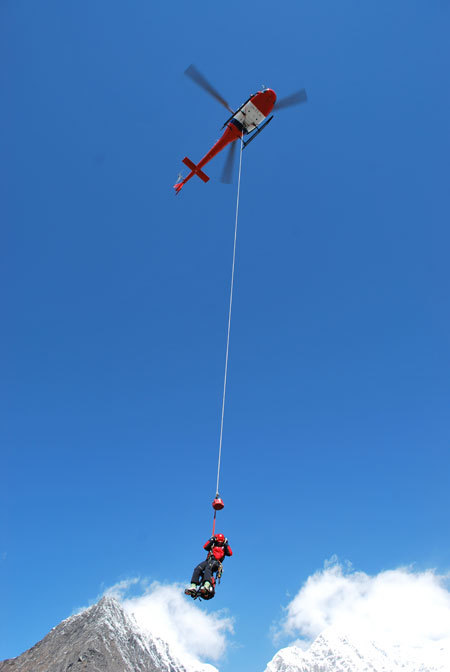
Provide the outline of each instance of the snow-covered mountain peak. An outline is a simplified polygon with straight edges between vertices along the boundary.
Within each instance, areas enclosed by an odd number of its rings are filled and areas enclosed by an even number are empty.
[[[297,646],[291,646],[280,650],[268,665],[265,672],[450,672],[450,651],[444,651],[440,645],[414,648],[390,645],[382,645],[362,634],[349,634],[330,627],[321,633],[306,651]]]
[[[137,624],[130,624],[130,618],[126,613],[118,601],[113,596],[104,596],[100,601],[88,608],[62,622],[61,625],[71,623],[78,618],[82,619],[86,625],[93,624],[99,625],[104,624],[105,626],[115,630],[121,630],[129,628]]]
[[[168,643],[141,630],[133,617],[126,612],[115,598],[107,595],[97,603],[81,612],[64,620],[36,645],[18,657],[0,662],[0,672],[68,672],[78,672],[92,670],[99,672],[218,672],[212,665],[203,664],[191,658],[182,661],[173,654]]]

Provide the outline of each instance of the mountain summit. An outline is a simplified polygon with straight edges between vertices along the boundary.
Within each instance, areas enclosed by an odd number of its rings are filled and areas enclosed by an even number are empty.
[[[265,672],[448,672],[450,668],[449,664],[450,656],[440,645],[434,646],[408,648],[397,646],[390,646],[380,645],[368,639],[348,635],[330,627],[323,631],[306,651],[296,646],[292,646],[281,649],[267,666]]]
[[[103,597],[97,604],[63,621],[33,647],[18,657],[0,662],[0,672],[217,672],[216,668],[207,664],[181,661],[171,654],[169,645],[160,639],[142,631],[132,616],[128,615],[117,601],[111,597]]]
[[[124,610],[117,600],[111,597],[104,597],[97,604],[63,621],[33,647],[18,657],[0,662],[0,672],[219,672],[215,667],[184,657],[182,661],[176,656],[168,643],[141,629],[133,617]],[[267,666],[265,672],[449,672],[450,654],[439,641],[422,645],[418,642],[409,647],[380,644],[354,633],[349,635],[329,626],[318,636],[307,651],[295,646],[281,649]]]

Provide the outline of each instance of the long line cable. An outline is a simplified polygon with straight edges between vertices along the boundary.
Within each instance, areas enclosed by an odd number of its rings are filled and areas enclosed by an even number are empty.
[[[223,434],[224,416],[226,393],[228,365],[231,321],[234,282],[235,264],[238,218],[240,193],[241,173],[242,165],[243,139],[241,136],[241,142],[239,164],[239,168],[237,192],[235,220],[234,238],[232,264],[231,279],[229,307],[227,336],[224,378],[220,429],[219,448],[217,475],[216,496],[219,496],[219,484],[221,461],[222,446]]]

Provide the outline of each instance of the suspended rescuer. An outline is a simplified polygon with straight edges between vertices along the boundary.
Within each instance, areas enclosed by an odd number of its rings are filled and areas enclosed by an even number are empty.
[[[204,548],[208,553],[207,558],[196,566],[193,572],[190,586],[185,589],[185,594],[190,595],[194,598],[200,595],[205,599],[209,599],[214,597],[215,589],[215,579],[213,575],[215,574],[220,578],[222,571],[222,562],[226,556],[232,556],[232,550],[224,534],[220,533],[213,536],[204,544]]]

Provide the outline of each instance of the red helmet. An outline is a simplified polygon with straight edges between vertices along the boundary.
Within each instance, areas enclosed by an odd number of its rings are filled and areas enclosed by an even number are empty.
[[[225,542],[225,536],[221,533],[217,534],[215,536],[216,543],[220,544],[224,544]]]

